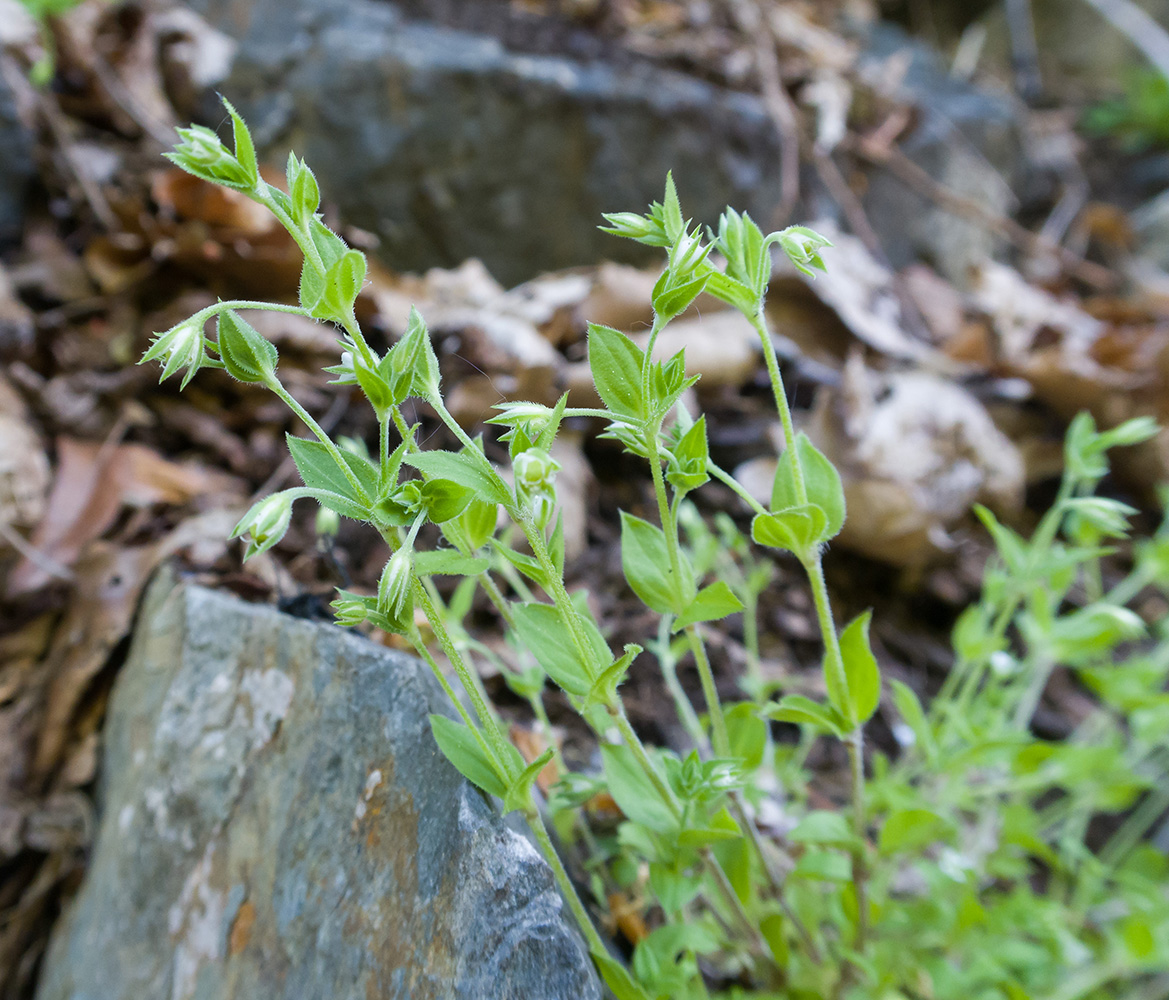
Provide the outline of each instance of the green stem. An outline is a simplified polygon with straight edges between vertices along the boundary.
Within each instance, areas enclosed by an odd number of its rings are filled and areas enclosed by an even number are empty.
[[[528,816],[530,826],[542,853],[551,868],[561,892],[576,920],[591,953],[602,955],[608,955],[607,949],[577,892],[557,852],[542,818],[538,810],[533,809]]]
[[[428,664],[443,690],[473,735],[488,758],[492,756],[492,749],[486,742],[479,727],[475,725],[473,719],[456,694],[439,665],[415,628],[411,631],[409,638],[415,649],[424,661]]]
[[[494,714],[488,705],[468,665],[457,648],[427,590],[419,580],[415,579],[413,590],[415,599],[422,608],[440,645],[456,673],[486,734],[494,754],[502,767],[510,771],[509,745],[504,738],[496,723]]]
[[[268,386],[296,415],[310,430],[325,447],[354,490],[356,496],[368,504],[372,499],[352,469],[342,456],[340,451],[324,430],[299,402],[294,399],[274,373],[265,381]]]
[[[682,816],[682,811],[670,787],[650,758],[640,738],[633,729],[623,706],[619,698],[607,708],[621,735],[624,743],[630,748],[641,767],[653,784],[675,819],[680,820]]]
[[[705,645],[698,631],[697,625],[688,625],[685,630],[690,647],[696,663],[711,724],[713,749],[716,757],[727,758],[732,756],[730,742],[723,710],[720,702]]]
[[[675,658],[671,650],[670,631],[673,615],[665,614],[660,619],[655,653],[667,688],[675,703],[676,710],[691,739],[701,748],[707,746],[707,736],[688,696],[678,681]]]
[[[713,477],[722,482],[733,490],[747,505],[755,514],[764,515],[769,513],[765,507],[754,497],[732,476],[711,460],[707,460],[707,472]]]
[[[793,449],[795,444],[794,424],[772,340],[762,308],[753,315],[748,317],[759,336],[773,392],[774,399],[781,422],[786,448]],[[807,495],[805,482],[797,453],[793,451],[793,470],[798,504],[807,503]]]

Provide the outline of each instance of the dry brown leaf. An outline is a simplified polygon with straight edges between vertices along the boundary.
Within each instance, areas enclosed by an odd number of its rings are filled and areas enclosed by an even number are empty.
[[[228,489],[229,480],[220,473],[190,463],[182,464],[168,461],[146,446],[131,443],[111,447],[62,437],[57,442],[58,465],[46,512],[29,541],[35,550],[55,565],[69,567],[89,543],[98,538],[112,525],[123,506],[142,507],[154,504],[182,504],[202,494]],[[7,592],[10,597],[34,590],[48,582],[51,576],[43,563],[26,557],[15,567],[8,580]]]

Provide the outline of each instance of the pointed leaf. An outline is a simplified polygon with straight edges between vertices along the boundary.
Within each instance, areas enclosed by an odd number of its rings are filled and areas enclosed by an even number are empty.
[[[590,323],[588,330],[588,360],[597,391],[605,405],[614,414],[639,420],[645,417],[645,402],[642,391],[641,377],[644,353],[629,337],[612,328]]]
[[[435,740],[443,754],[462,775],[488,794],[502,798],[507,793],[507,786],[498,773],[496,764],[488,757],[475,734],[470,728],[442,715],[432,714],[428,717]]]
[[[880,696],[880,674],[879,667],[870,647],[869,634],[871,611],[867,611],[855,619],[845,628],[840,637],[840,646],[848,688],[848,715],[854,722],[862,724],[868,721],[877,709]]]
[[[689,625],[698,622],[719,620],[729,615],[743,610],[743,604],[724,581],[718,581],[702,589],[684,610],[672,627],[672,632],[677,632]]]
[[[621,555],[624,574],[632,589],[647,606],[660,613],[681,613],[694,598],[693,572],[684,552],[679,551],[681,579],[677,579],[672,571],[666,537],[660,528],[621,510]]]

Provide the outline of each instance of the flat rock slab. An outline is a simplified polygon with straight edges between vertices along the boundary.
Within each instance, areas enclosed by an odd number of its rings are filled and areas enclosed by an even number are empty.
[[[594,972],[543,860],[444,759],[431,737],[427,713],[452,710],[424,665],[333,626],[307,622],[219,593],[162,579],[153,584],[113,696],[106,731],[100,823],[93,859],[78,898],[55,931],[37,1000],[487,1000],[590,1000],[601,996]]]

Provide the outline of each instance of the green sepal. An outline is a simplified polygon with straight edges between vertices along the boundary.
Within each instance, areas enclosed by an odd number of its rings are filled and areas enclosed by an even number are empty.
[[[278,361],[278,350],[256,330],[233,310],[225,310],[218,318],[217,349],[229,374],[241,382],[250,383],[266,382],[274,376]]]

